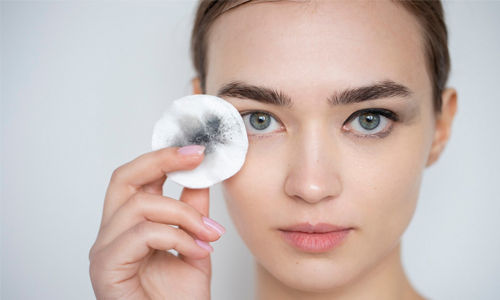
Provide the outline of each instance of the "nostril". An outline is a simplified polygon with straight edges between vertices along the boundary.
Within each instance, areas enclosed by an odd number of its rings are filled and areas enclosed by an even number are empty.
[[[289,177],[285,185],[285,191],[287,195],[294,199],[298,201],[305,201],[310,203],[314,203],[331,199],[336,197],[340,194],[341,190],[341,185],[339,181],[332,178],[328,180],[315,181],[310,180],[309,182],[303,178],[299,181],[297,177],[295,181],[293,178]]]
[[[316,203],[328,200],[333,198],[332,196],[320,197],[313,198],[311,197],[304,197],[296,195],[295,195],[291,197],[296,200],[296,201],[312,203]]]

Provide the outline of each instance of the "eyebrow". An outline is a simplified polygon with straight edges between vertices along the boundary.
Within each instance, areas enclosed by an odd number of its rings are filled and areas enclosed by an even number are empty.
[[[219,90],[217,94],[218,97],[225,96],[229,97],[233,97],[243,99],[249,99],[264,103],[288,108],[292,108],[292,104],[291,97],[276,89],[270,88],[263,86],[258,86],[250,85],[240,81],[233,81],[223,85]]]
[[[352,104],[366,101],[386,98],[399,97],[406,98],[414,94],[408,87],[391,80],[385,80],[371,85],[344,89],[337,92],[333,92],[327,100],[329,104],[333,107]],[[274,105],[281,107],[292,108],[293,104],[291,97],[276,89],[263,86],[257,86],[248,84],[241,81],[231,81],[221,87],[217,93],[218,98],[223,96],[254,100],[262,103]]]

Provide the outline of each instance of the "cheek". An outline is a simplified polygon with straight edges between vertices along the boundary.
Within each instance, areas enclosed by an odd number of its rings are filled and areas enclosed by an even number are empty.
[[[414,126],[401,131],[385,141],[381,147],[371,147],[368,155],[366,149],[355,152],[351,155],[350,167],[346,168],[344,192],[347,193],[345,199],[349,199],[347,205],[351,206],[350,211],[356,215],[355,219],[363,234],[368,238],[366,242],[376,244],[382,247],[396,242],[406,229],[413,215],[417,203],[422,176],[428,151],[428,134],[425,128],[420,126]]]
[[[266,230],[265,225],[272,224],[271,220],[276,217],[277,207],[282,200],[283,184],[286,173],[285,169],[287,166],[286,158],[276,154],[283,153],[283,145],[269,140],[265,141],[250,142],[245,162],[240,171],[233,176],[222,182],[222,188],[228,211],[234,224],[242,238],[247,243],[257,243],[261,240],[252,234],[261,230]]]

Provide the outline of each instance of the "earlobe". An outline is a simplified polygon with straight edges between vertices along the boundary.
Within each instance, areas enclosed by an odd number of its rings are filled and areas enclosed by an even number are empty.
[[[451,134],[451,130],[452,122],[456,113],[457,107],[457,91],[453,88],[446,88],[442,93],[442,109],[441,114],[438,115],[436,119],[436,123],[433,141],[431,149],[429,153],[428,160],[426,166],[427,167],[431,165],[436,162],[444,149],[449,139]]]
[[[199,77],[196,77],[192,79],[193,94],[202,94],[201,86]]]

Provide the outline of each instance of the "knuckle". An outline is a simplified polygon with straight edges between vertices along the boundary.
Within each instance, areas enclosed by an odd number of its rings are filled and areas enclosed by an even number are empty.
[[[187,225],[187,224],[191,224],[191,225],[196,227],[195,223],[197,223],[196,219],[201,219],[201,213],[200,213],[194,208],[188,204],[181,202],[179,202],[178,209],[176,209],[173,213],[175,217],[178,221],[183,223]]]
[[[183,202],[177,202],[179,203],[178,210],[177,212],[179,217],[185,217],[189,215],[192,215],[193,211],[191,210],[193,209],[190,205]]]
[[[179,208],[175,210],[174,214],[176,219],[182,222],[188,223],[192,225],[194,230],[194,228],[200,229],[200,227],[199,227],[203,214],[202,214],[196,209],[192,206],[186,203],[178,201],[175,201],[179,203],[178,207]],[[202,231],[204,230],[199,230]]]
[[[181,202],[179,202],[183,205],[180,205],[180,209],[176,212],[177,216],[175,217],[180,220],[187,223],[191,223],[194,227],[198,225],[194,225],[199,222],[196,220],[201,220],[201,213],[193,207],[188,204]]]
[[[122,176],[123,174],[124,169],[124,165],[122,165],[115,169],[112,173],[110,181],[113,182],[118,182]]]
[[[160,160],[163,161],[167,159],[172,156],[172,151],[171,147],[165,147],[167,148],[162,148],[154,152],[155,156]]]
[[[148,195],[147,193],[142,191],[138,191],[138,192],[132,195],[129,200],[131,206],[135,208],[135,209],[139,209],[143,207],[146,203],[148,200]]]
[[[179,163],[179,160],[175,158],[174,157],[173,153],[171,148],[164,148],[160,150],[157,154],[159,162],[160,170],[161,168],[162,173],[168,173],[173,167],[175,165]]]
[[[97,250],[96,244],[92,244],[94,245],[90,248],[88,255],[89,261],[90,263],[94,257]]]

